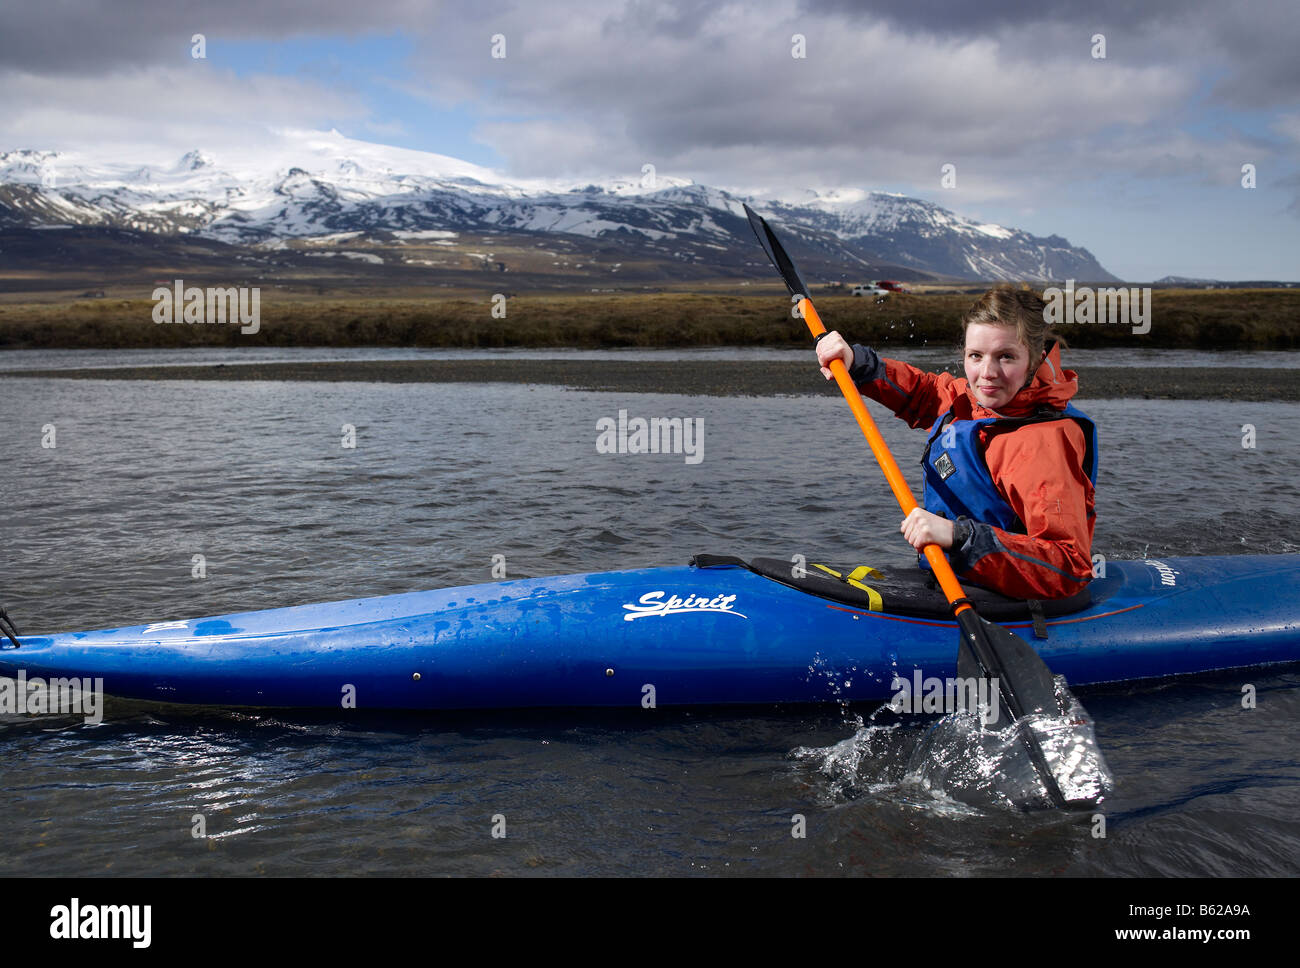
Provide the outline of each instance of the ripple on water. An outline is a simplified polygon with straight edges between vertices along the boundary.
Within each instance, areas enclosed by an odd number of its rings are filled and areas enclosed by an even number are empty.
[[[1085,694],[1117,786],[1103,806],[1108,834],[1092,837],[1089,820],[960,801],[918,756],[931,722],[854,720],[802,709],[686,714],[654,709],[618,721],[585,714],[365,717],[110,706],[100,727],[57,718],[0,719],[6,781],[0,788],[0,873],[85,873],[314,874],[333,873],[865,873],[1300,874],[1294,804],[1300,785],[1300,678],[1275,671],[1213,682]],[[828,398],[690,398],[502,386],[360,385],[262,384],[151,384],[0,380],[0,439],[13,459],[0,463],[5,605],[24,632],[102,627],[486,581],[497,553],[512,577],[683,563],[700,550],[842,561],[911,562],[897,534],[899,514],[841,401]],[[1103,425],[1096,550],[1112,558],[1300,550],[1295,440],[1300,438],[1300,405],[1101,400],[1086,407]],[[598,455],[595,421],[622,407],[642,415],[683,413],[706,418],[706,460],[686,466],[679,455]],[[921,435],[883,418],[880,430],[905,466],[921,451]],[[57,451],[37,451],[23,434],[52,420],[60,423]],[[358,426],[357,448],[340,448],[340,424]],[[1258,708],[1241,709],[1242,683],[1259,688]],[[1260,428],[1255,450],[1242,448],[1241,426]],[[832,703],[839,672],[817,668]],[[192,578],[192,555],[207,557],[206,579]],[[510,836],[492,838],[493,816],[504,816]],[[791,837],[793,816],[804,817],[810,836]],[[192,836],[197,813],[213,836]]]

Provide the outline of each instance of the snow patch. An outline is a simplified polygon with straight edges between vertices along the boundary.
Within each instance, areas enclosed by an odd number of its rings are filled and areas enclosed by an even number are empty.
[[[419,231],[395,231],[391,233],[396,237],[405,240],[436,239],[454,239],[460,237],[458,232],[442,230],[423,230]]]

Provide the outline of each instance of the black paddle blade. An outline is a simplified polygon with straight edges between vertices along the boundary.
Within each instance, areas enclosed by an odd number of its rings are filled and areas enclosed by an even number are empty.
[[[1034,713],[1060,714],[1061,708],[1056,694],[1054,676],[1037,652],[1023,639],[1001,626],[978,617],[971,609],[959,616],[962,637],[958,660],[959,675],[964,666],[975,674],[985,674],[997,678],[1008,686],[1012,695],[1006,711],[1013,720]],[[967,661],[963,663],[962,654],[967,653]]]
[[[1013,727],[1052,805],[1077,809],[1094,808],[1109,790],[1112,780],[1095,738],[1092,723],[1085,710],[1027,642],[1005,628],[982,619],[969,609],[957,616],[961,634],[958,657],[958,677],[989,683],[990,688],[980,692],[997,702],[997,709],[981,710],[981,720],[995,731]]]
[[[765,220],[745,204],[743,206],[749,221],[766,255],[782,277],[791,294],[805,298],[811,297],[807,286],[802,279],[792,261]]]
[[[17,637],[19,633],[15,625],[5,610],[0,607],[0,631],[15,648],[21,647]],[[5,644],[4,648],[9,647]]]

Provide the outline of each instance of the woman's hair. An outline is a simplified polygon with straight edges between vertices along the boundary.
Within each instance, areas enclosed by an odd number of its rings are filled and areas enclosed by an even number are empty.
[[[1048,328],[1045,318],[1046,303],[1040,294],[1026,287],[1019,288],[1005,282],[997,285],[978,299],[961,318],[963,340],[967,328],[971,323],[1014,326],[1018,341],[1028,348],[1032,371],[1048,340],[1054,340],[1062,347],[1067,345],[1059,335]]]

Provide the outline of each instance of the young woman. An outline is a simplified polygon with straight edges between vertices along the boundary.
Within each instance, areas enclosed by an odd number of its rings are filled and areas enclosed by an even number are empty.
[[[1079,387],[1075,372],[1062,369],[1056,336],[1046,329],[1042,297],[1003,283],[982,296],[963,316],[965,379],[922,371],[903,362],[880,357],[869,346],[849,346],[837,332],[820,339],[816,356],[828,380],[830,360],[842,358],[859,389],[914,427],[930,428],[924,457],[925,509],[917,508],[902,523],[899,530],[917,551],[930,542],[944,548],[958,577],[1020,599],[1059,599],[1079,592],[1092,577],[1091,546],[1095,523],[1094,496],[1097,462],[1096,430],[1092,420],[1069,403]]]

